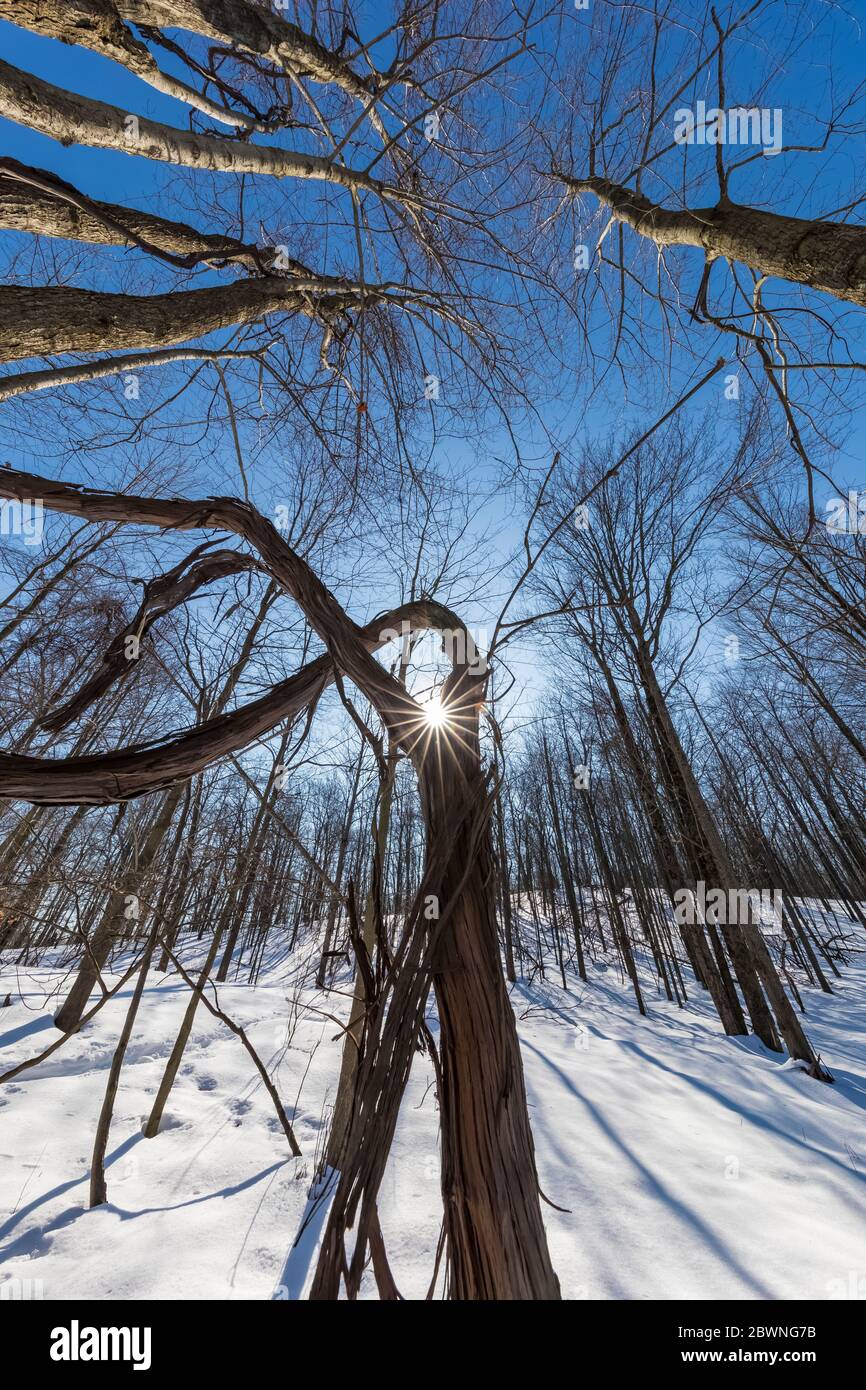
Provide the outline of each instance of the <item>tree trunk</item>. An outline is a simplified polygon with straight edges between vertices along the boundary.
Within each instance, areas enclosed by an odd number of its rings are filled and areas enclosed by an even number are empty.
[[[728,924],[721,928],[739,982],[744,992],[755,1031],[770,1049],[780,1050],[776,1023],[792,1057],[805,1061],[818,1073],[817,1059],[785,991],[760,931],[751,918],[746,923]],[[729,892],[740,888],[732,863],[681,744],[650,661],[643,655],[641,673],[652,715],[680,779],[695,822],[695,829],[708,854],[708,864],[715,866],[716,880],[712,885]]]
[[[489,797],[477,743],[477,712],[465,699],[452,719],[456,730],[443,753],[435,744],[421,774],[421,795],[429,846],[437,843],[458,812],[465,811],[467,831],[456,842],[441,879],[439,910],[454,900],[452,914],[439,946],[433,979],[440,1021],[442,1184],[450,1298],[462,1300],[560,1299],[559,1284],[550,1259],[540,1206],[538,1181],[516,1025],[503,977],[495,912],[495,869],[491,842]]]
[[[148,971],[156,942],[157,928],[155,923],[146,946],[138,977],[120,1037],[113,1056],[104,1098],[97,1126],[91,1165],[90,1196],[89,1204],[91,1208],[107,1201],[107,1187],[105,1177],[105,1157],[115,1102],[122,1066],[145,986]]]
[[[94,985],[108,959],[124,920],[125,897],[135,894],[154,862],[184,792],[184,783],[179,782],[169,791],[137,857],[121,889],[112,894],[109,904],[80,963],[77,976],[63,1005],[55,1017],[55,1025],[64,1033],[76,1028],[81,1018]]]
[[[155,1137],[158,1133],[164,1110],[176,1077],[192,1029],[197,1008],[215,959],[222,933],[222,923],[216,928],[206,960],[193,989],[177,1036],[167,1063],[149,1116],[143,1132],[146,1138]]]
[[[866,305],[866,229],[862,225],[797,218],[732,203],[703,208],[671,210],[660,207],[639,193],[600,177],[577,179],[563,176],[563,182],[576,193],[591,192],[616,218],[660,247],[676,245],[700,248],[711,258],[720,257],[743,263],[767,275],[820,290],[853,304]]]
[[[388,999],[378,998],[369,1012],[353,1115],[310,1296],[314,1300],[337,1299],[343,1275],[349,1296],[355,1298],[376,1219],[376,1199],[413,1059],[424,1025],[424,1011],[432,977],[439,1010],[441,1059],[437,1067],[442,1133],[442,1185],[450,1299],[555,1300],[561,1296],[547,1247],[516,1027],[502,972],[495,914],[495,878],[490,829],[491,803],[478,749],[477,684],[458,702],[452,695],[463,676],[447,680],[443,694],[449,722],[414,758],[428,838],[424,880],[395,954]],[[347,1261],[344,1234],[358,1219],[354,1255]]]

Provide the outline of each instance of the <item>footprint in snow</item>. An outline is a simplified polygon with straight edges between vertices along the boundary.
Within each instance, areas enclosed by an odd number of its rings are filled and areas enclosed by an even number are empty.
[[[236,1127],[241,1125],[243,1118],[252,1108],[252,1103],[246,1099],[237,1099],[231,1102],[230,1108],[233,1117],[232,1122]]]

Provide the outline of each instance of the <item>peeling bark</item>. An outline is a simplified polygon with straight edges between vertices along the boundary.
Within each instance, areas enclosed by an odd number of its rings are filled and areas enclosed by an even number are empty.
[[[550,1260],[539,1201],[539,1188],[517,1030],[504,979],[495,917],[494,866],[488,809],[477,821],[478,843],[469,834],[460,837],[447,863],[440,890],[442,903],[456,904],[440,949],[433,981],[440,1025],[442,1169],[441,1177],[448,1267],[448,1297],[459,1300],[559,1300],[561,1290]],[[455,722],[459,730],[442,756],[430,756],[420,783],[428,841],[434,844],[461,805],[484,804],[486,779],[478,750],[477,693],[470,687],[457,696]],[[447,681],[442,700],[447,708],[456,677]]]
[[[254,557],[230,550],[222,550],[198,559],[198,552],[182,560],[173,569],[149,582],[137,611],[127,626],[112,639],[97,669],[68,701],[40,721],[40,728],[57,733],[75,719],[116,682],[136,670],[136,659],[127,656],[129,638],[141,640],[158,619],[186,601],[200,589],[222,578],[257,568]]]
[[[441,1114],[443,1199],[449,1298],[479,1300],[558,1300],[561,1295],[546,1243],[516,1025],[503,978],[495,919],[495,892],[490,835],[491,800],[478,749],[478,708],[485,680],[458,667],[448,679],[442,692],[451,730],[416,763],[427,837],[425,871],[389,973],[390,991],[387,1002],[379,995],[368,1010],[354,1107],[311,1292],[311,1300],[337,1299],[343,1277],[349,1299],[357,1297],[368,1244],[375,1239],[376,1203],[415,1050],[424,1031],[424,1013],[431,982],[436,992],[440,1018],[441,1062],[437,1078]],[[355,1226],[354,1252],[347,1258],[346,1231]]]
[[[237,751],[317,701],[334,677],[334,656],[324,654],[253,702],[182,732],[145,744],[101,754],[55,759],[0,753],[0,797],[21,799],[38,804],[109,804],[164,788]],[[226,498],[227,514],[222,520],[211,503],[166,499],[146,499],[86,490],[14,470],[1,469],[0,498],[25,499],[40,498],[47,508],[95,520],[110,512],[116,519],[177,529],[204,527],[233,531],[236,525],[227,518],[234,507],[257,518],[279,550],[294,554],[268,522],[250,508]],[[435,628],[462,629],[459,618],[441,605],[425,600],[405,604],[359,627],[347,617],[317,579],[321,602],[334,604],[346,628],[346,641],[357,639],[358,646],[369,658],[386,712],[385,720],[414,753],[417,745],[418,712],[415,703],[371,656],[391,639],[386,635],[406,621],[414,631]],[[305,563],[294,556],[303,573],[311,574]],[[358,655],[352,665],[359,669]]]

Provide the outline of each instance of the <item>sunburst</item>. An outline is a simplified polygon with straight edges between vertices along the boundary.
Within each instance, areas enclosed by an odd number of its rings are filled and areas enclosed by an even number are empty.
[[[422,715],[425,724],[430,730],[437,731],[449,728],[449,714],[438,695],[434,695],[423,704]]]

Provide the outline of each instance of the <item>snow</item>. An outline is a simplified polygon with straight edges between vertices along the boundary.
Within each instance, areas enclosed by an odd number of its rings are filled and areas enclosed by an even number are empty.
[[[543,1206],[553,1261],[567,1299],[817,1299],[866,1297],[866,963],[856,956],[829,997],[806,987],[807,1031],[837,1080],[822,1086],[753,1039],[726,1039],[697,992],[684,1011],[656,996],[646,964],[641,975],[651,1016],[642,1020],[618,968],[603,961],[589,964],[589,981],[519,983],[513,987],[541,1187],[555,1207]],[[240,982],[219,987],[220,1007],[244,1026],[274,1076],[303,1152],[293,1159],[267,1094],[241,1043],[202,1007],[159,1136],[149,1141],[140,1133],[186,1003],[187,990],[176,974],[152,975],[127,1054],[108,1147],[108,1205],[87,1210],[89,1158],[110,1061],[134,981],[48,1060],[0,1088],[0,1296],[31,1295],[54,1299],[297,1299],[308,1286],[325,1210],[320,1203],[297,1248],[338,1072],[341,1041],[333,1016],[346,1012],[345,980],[326,998],[300,983],[307,957],[273,959],[255,987]],[[417,1056],[378,1205],[391,1267],[405,1297],[424,1298],[431,1277],[440,1223],[436,1105],[428,1059]],[[0,1012],[0,1072],[35,1054],[55,1039],[50,1015],[63,974],[48,958],[38,968],[0,967],[0,1000],[10,991],[14,1003]],[[363,1296],[377,1297],[369,1275]]]

